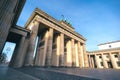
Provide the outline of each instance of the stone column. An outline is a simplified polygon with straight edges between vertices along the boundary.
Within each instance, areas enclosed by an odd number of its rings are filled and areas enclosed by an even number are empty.
[[[95,53],[95,60],[97,68],[100,68],[100,65],[98,59],[99,58]]]
[[[79,67],[79,62],[78,49],[78,43],[75,43],[75,55],[76,59],[75,57],[76,61],[75,59],[76,65],[76,67]]]
[[[83,44],[83,49],[84,59],[84,63],[85,67],[89,67],[88,64],[88,56],[87,56],[85,44]]]
[[[22,36],[18,46],[18,50],[17,51],[15,56],[14,54],[14,58],[13,56],[9,66],[16,67],[22,67],[23,65],[24,60],[25,56],[24,50],[25,46],[24,48],[25,44],[24,46],[25,42],[25,36]]]
[[[91,68],[94,68],[94,62],[93,57],[90,56],[90,58]]]
[[[74,39],[71,39],[71,44],[72,56],[72,65],[74,68],[76,64],[75,59],[76,59],[75,54],[75,48]]]
[[[25,66],[25,64],[27,60],[26,61],[27,54],[29,47],[29,39],[30,39],[28,35],[25,40],[23,54],[24,52],[25,56],[23,66]]]
[[[43,67],[47,65],[45,65],[46,63],[47,50],[48,48],[47,49],[48,45],[49,33],[49,30],[47,30],[40,35],[44,35],[43,36],[42,40],[41,37],[39,37],[38,44],[37,52],[35,60],[35,64],[36,66],[40,66]]]
[[[118,52],[118,60],[120,60],[120,52]]]
[[[60,35],[60,55],[59,62],[59,66],[64,66],[64,34],[62,32]]]
[[[95,64],[94,59],[95,58],[91,57],[91,62],[92,68],[95,68]]]
[[[72,67],[72,58],[71,45],[71,41],[69,40],[66,45],[67,51],[67,57],[66,61],[67,67]]]
[[[59,66],[59,62],[60,52],[60,35],[56,34],[55,39],[56,37],[56,40],[54,46],[57,46],[53,49],[52,60],[52,66],[58,67]]]
[[[106,62],[104,54],[102,52],[102,59],[104,67],[104,68],[108,68],[107,62]]]
[[[78,42],[78,50],[79,62],[79,66],[80,68],[84,67],[84,63],[83,56],[83,50],[80,42]]]
[[[38,47],[40,48],[38,52],[39,52],[40,55],[39,56],[38,66],[42,66],[43,67],[47,65],[45,65],[46,61],[47,51],[48,42],[49,32],[48,29],[45,33],[45,38],[44,36],[43,43],[44,43],[43,46]]]
[[[53,39],[53,32],[54,32],[53,28],[49,28],[49,31],[48,36],[49,34],[48,39],[47,49],[46,60],[46,66],[51,66],[52,62],[51,64],[52,60],[52,51]]]
[[[114,69],[115,68],[116,69],[117,68],[116,61],[114,59],[114,55],[111,54],[113,53],[109,53],[111,62]]]
[[[40,64],[41,58],[41,54],[43,54],[43,52],[42,53],[39,51],[42,51],[41,48],[40,43],[41,45],[41,38],[39,36],[38,40],[37,49],[35,57],[35,63],[34,61],[36,67],[37,66],[42,66]]]
[[[29,47],[26,59],[26,61],[25,65],[27,66],[31,65],[32,67],[33,63],[33,56],[35,48],[36,40],[36,39],[38,32],[39,22],[35,20],[35,21],[31,23],[32,24],[28,26],[28,29],[30,29],[32,33],[31,34],[30,38]]]
[[[88,55],[89,67],[92,68],[92,63],[89,53]]]
[[[57,58],[56,59],[57,63],[56,66],[59,66],[59,62],[60,52],[60,35],[58,35],[57,38],[57,44],[56,53],[57,57],[56,55]]]

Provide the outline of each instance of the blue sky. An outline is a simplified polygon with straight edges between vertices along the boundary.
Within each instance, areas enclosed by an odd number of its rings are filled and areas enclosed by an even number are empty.
[[[94,50],[98,50],[97,45],[101,43],[109,42],[113,41],[120,40],[120,34],[119,36],[120,30],[120,0],[48,0],[27,0],[26,4],[25,5],[21,15],[18,21],[17,25],[24,27],[24,25],[36,7],[38,7],[39,8],[53,17],[58,20],[61,20],[62,16],[60,15],[64,15],[64,16],[67,20],[71,22],[72,26],[75,28],[75,32],[76,31],[82,35],[87,39],[86,46],[88,51]]]

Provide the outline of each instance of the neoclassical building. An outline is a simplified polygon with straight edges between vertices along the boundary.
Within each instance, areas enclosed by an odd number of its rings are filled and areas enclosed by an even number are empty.
[[[50,16],[46,13],[37,8],[35,10],[27,22],[25,26],[26,29],[31,31],[30,34],[30,36],[28,44],[28,49],[26,53],[25,61],[24,62],[24,66],[28,66],[30,65],[35,66],[50,67],[48,66],[59,67],[88,67],[88,59],[86,51],[85,43],[86,39],[81,35],[77,33],[71,25],[65,21],[58,21],[52,17]]]
[[[86,51],[86,47],[85,45],[86,39],[81,35],[76,32],[75,31],[73,27],[67,22],[63,20],[61,21],[59,21],[50,16],[46,13],[37,8],[35,10],[27,22],[25,26],[25,28],[18,26],[13,25],[15,26],[10,27],[8,36],[7,37],[6,41],[12,42],[17,44],[16,45],[15,50],[12,56],[12,58],[9,64],[9,66],[13,67],[32,66],[51,67],[80,67],[80,68],[84,67],[88,67],[88,59]]]
[[[0,3],[0,57],[6,41],[15,43],[16,45],[12,58],[9,64],[9,66],[15,67],[30,66],[37,66],[48,67],[52,66],[57,67],[88,67],[88,59],[86,51],[85,42],[86,40],[82,35],[78,34],[70,24],[63,20],[62,21],[58,21],[44,12],[37,8],[35,10],[27,22],[24,29],[21,27],[16,25],[17,20],[24,5],[26,0],[13,0],[15,1],[9,0],[1,0]]]
[[[109,68],[120,69],[120,41],[112,41],[114,42],[110,42],[101,44],[98,45],[99,49],[99,50],[87,52],[88,54],[89,66],[92,68]]]

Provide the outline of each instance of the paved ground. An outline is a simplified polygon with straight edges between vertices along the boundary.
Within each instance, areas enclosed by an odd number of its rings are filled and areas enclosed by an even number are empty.
[[[21,72],[8,67],[3,65],[1,66],[0,64],[0,80],[42,80],[37,78],[33,76],[31,76],[29,75]]]
[[[70,74],[78,76],[89,77],[102,80],[120,80],[120,70],[116,69],[98,69],[86,68],[82,69],[76,68],[72,69],[74,68],[66,68],[68,69],[64,68],[56,68],[52,69],[53,68],[47,70],[59,72],[63,73]]]
[[[18,70],[25,73],[36,77],[36,78],[40,78],[42,80],[99,80],[101,79],[96,79],[91,77],[87,77],[85,76],[86,77],[79,75],[79,76],[72,74],[67,74],[70,72],[64,72],[64,73],[60,70],[61,71],[55,70],[53,69],[55,68],[43,68],[33,67],[35,68],[31,67],[25,67],[27,68],[17,69]],[[73,69],[72,67],[71,69]]]
[[[1,67],[0,65],[0,80],[120,80],[120,70],[110,69],[90,69],[86,68],[82,69],[74,68],[46,68],[32,67],[16,68],[18,69],[14,68],[10,68],[2,65]]]

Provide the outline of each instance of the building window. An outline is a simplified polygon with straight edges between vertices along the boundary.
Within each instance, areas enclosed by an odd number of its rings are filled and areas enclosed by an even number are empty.
[[[116,54],[113,56],[116,58],[118,58],[118,55]]]
[[[117,61],[117,64],[120,68],[120,61]]]
[[[103,62],[100,62],[101,66],[103,66]]]

